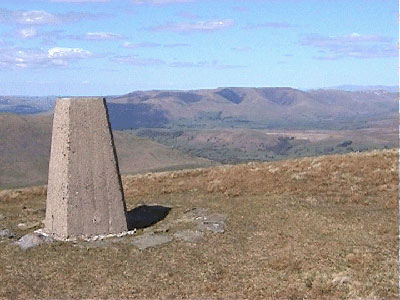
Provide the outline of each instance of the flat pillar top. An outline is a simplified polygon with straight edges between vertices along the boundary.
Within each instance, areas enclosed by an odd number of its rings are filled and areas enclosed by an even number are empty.
[[[59,100],[63,101],[66,100],[94,100],[101,101],[106,99],[103,97],[61,97],[56,100]]]

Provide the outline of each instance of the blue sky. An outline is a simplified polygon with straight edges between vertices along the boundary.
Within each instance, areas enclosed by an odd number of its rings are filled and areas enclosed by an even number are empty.
[[[223,0],[216,1],[194,0],[1,0],[0,8],[0,95],[104,95],[121,94],[136,90],[165,89],[195,89],[228,86],[288,86],[298,88],[315,88],[346,84],[365,85],[397,85],[398,79],[397,67],[398,63],[398,3],[394,0]]]

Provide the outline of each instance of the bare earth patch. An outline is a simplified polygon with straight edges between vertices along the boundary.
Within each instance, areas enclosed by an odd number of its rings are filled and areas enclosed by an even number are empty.
[[[397,299],[397,213],[398,199],[397,150],[385,150],[343,155],[335,155],[267,163],[260,163],[131,176],[123,177],[126,199],[129,210],[144,204],[155,204],[171,208],[165,218],[147,228],[139,229],[136,235],[94,242],[63,243],[54,242],[23,251],[13,244],[19,237],[40,227],[45,211],[45,188],[38,188],[0,192],[0,230],[7,229],[16,235],[0,237],[0,298],[13,299],[51,298],[57,299],[260,299]],[[141,250],[132,244],[134,239],[151,234],[172,237],[171,241]],[[223,233],[199,228],[208,224],[211,228],[221,226]],[[35,224],[34,228],[22,227],[20,223]]]

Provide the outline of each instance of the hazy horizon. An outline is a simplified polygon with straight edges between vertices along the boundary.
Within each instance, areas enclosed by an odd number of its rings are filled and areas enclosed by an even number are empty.
[[[322,89],[333,89],[347,91],[363,91],[384,90],[392,93],[398,91],[399,87],[395,85],[391,86],[387,85],[354,85],[344,84],[343,85],[320,87],[310,88],[301,88],[286,86],[276,87],[270,86],[261,87],[263,86],[244,86],[216,87],[193,89],[156,89],[130,90],[123,93],[117,94],[106,93],[104,94],[53,94],[40,95],[32,94],[1,94],[0,97],[35,97],[39,98],[48,97],[100,97],[119,96],[139,91],[143,92],[156,91],[178,91],[185,92],[203,90],[215,90],[221,88],[290,88],[297,89],[303,91],[308,91]]]

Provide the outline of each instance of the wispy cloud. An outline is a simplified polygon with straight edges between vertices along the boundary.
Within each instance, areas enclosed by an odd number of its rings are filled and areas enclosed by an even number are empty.
[[[152,31],[165,31],[182,33],[205,32],[211,32],[228,28],[232,27],[234,25],[234,21],[231,19],[220,19],[216,20],[201,21],[190,23],[167,23],[163,25],[147,28]]]
[[[137,56],[116,56],[112,58],[112,60],[119,63],[128,64],[136,66],[157,66],[166,64],[166,62],[160,59],[146,58],[141,58]]]
[[[69,36],[71,38],[79,40],[96,41],[103,41],[118,40],[123,38],[123,36],[119,34],[115,33],[105,32],[89,32],[83,35],[79,35]]]
[[[12,46],[12,43],[8,41],[6,41],[2,39],[0,39],[0,46],[3,47]]]
[[[56,15],[39,10],[25,11],[16,11],[0,8],[0,23],[14,24],[25,25],[45,25],[52,24],[60,22],[60,19]]]
[[[150,48],[161,47],[162,45],[158,43],[149,42],[133,43],[128,42],[124,42],[121,47],[133,49],[142,48]]]
[[[182,3],[193,2],[193,0],[132,0],[132,3],[135,4],[139,5],[142,4],[162,5],[163,4]]]
[[[41,10],[31,10],[27,11],[17,10],[12,10],[0,8],[0,22],[8,25],[39,26],[40,25],[52,25],[64,23],[69,22],[78,22],[83,20],[94,19],[107,16],[108,15],[103,14],[84,12],[70,12],[62,14],[54,14]]]
[[[36,28],[32,27],[27,27],[29,28],[24,28],[16,30],[15,32],[17,36],[18,37],[24,39],[28,39],[37,37],[38,33]]]
[[[199,15],[190,11],[182,11],[177,14],[177,16],[178,16],[182,18],[189,19],[198,19],[199,17]]]
[[[67,59],[65,60],[80,58],[87,58],[91,56],[92,55],[89,51],[79,48],[64,48],[56,47],[48,50],[48,57],[52,59],[63,59],[61,60]]]
[[[247,52],[253,49],[250,47],[238,46],[236,47],[232,47],[231,50],[238,52]]]
[[[172,43],[170,44],[164,44],[163,47],[167,48],[171,48],[186,47],[190,47],[190,44],[184,43]]]
[[[190,46],[189,44],[185,43],[179,43],[163,44],[152,42],[144,42],[138,43],[124,42],[121,46],[125,48],[131,49],[148,48],[157,48],[161,47],[170,48],[186,47]]]
[[[322,55],[313,57],[316,59],[323,60],[335,60],[343,58],[361,58],[365,59],[372,58],[397,57],[397,47],[393,44],[391,39],[378,35],[366,35],[355,33],[339,36],[332,36],[310,35],[301,39],[300,44],[303,46],[313,47],[319,50]]]
[[[339,44],[349,44],[369,42],[382,42],[384,43],[391,42],[391,39],[382,36],[376,35],[364,35],[356,33],[352,33],[352,34],[340,36],[331,36],[311,35],[304,37],[301,41],[301,45],[309,45],[319,47],[335,47]]]
[[[180,3],[193,2],[196,0],[131,0],[131,4],[132,3],[136,5],[147,4],[158,5],[163,4]],[[102,3],[114,1],[115,0],[48,0],[46,1],[58,3],[56,2],[63,3]]]
[[[111,1],[109,0],[48,0],[51,2],[69,3],[103,3]]]
[[[86,50],[79,48],[63,48],[55,47],[47,50],[37,49],[10,48],[6,49],[0,49],[0,68],[41,68],[59,66],[67,66],[71,62],[76,60],[88,58],[92,56],[92,53]]]
[[[25,27],[17,28],[7,33],[4,33],[3,36],[13,39],[21,39],[25,40],[32,39],[41,39],[41,43],[48,46],[55,45],[57,40],[63,39],[67,38],[63,30],[56,30],[44,31],[35,26],[31,26],[29,27]]]
[[[171,67],[182,68],[203,68],[222,69],[231,69],[244,68],[247,66],[243,65],[237,65],[225,64],[220,62],[216,60],[212,61],[190,62],[176,61],[170,64]]]
[[[46,31],[40,30],[36,27],[31,26],[17,29],[8,34],[6,34],[14,38],[31,39],[33,38],[42,39],[44,44],[54,44],[56,40],[67,39],[81,40],[90,41],[110,41],[122,39],[124,37],[121,35],[116,33],[104,32],[89,32],[85,34],[79,35],[67,35],[64,31],[56,30],[50,31]]]
[[[285,29],[295,28],[299,26],[285,22],[264,22],[266,23],[254,24],[249,24],[246,26],[242,28],[250,30],[253,29],[268,28]]]
[[[105,13],[95,12],[97,13],[85,12],[66,12],[68,13],[56,15],[60,18],[60,19],[62,23],[71,23],[84,21],[91,20],[96,20],[109,17],[111,16],[111,14]]]
[[[247,7],[241,6],[234,6],[236,7],[232,7],[233,12],[234,11],[243,12],[247,12],[249,9]]]
[[[216,60],[210,61],[201,61],[197,62],[179,61],[168,62],[162,59],[150,58],[144,58],[134,55],[131,56],[115,56],[111,58],[112,61],[123,64],[127,64],[135,66],[159,66],[163,65],[167,67],[178,68],[199,68],[222,69],[230,69],[243,68],[248,67],[243,65],[237,65],[225,64],[220,62]]]

